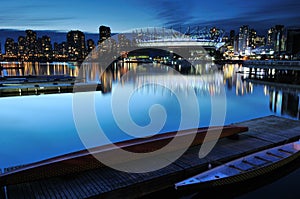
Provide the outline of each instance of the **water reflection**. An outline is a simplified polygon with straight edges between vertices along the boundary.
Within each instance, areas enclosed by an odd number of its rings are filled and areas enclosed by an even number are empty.
[[[54,62],[50,63],[50,62],[45,63],[33,62],[0,62],[0,75],[1,77],[8,76],[25,76],[32,75],[30,76],[56,75],[60,75],[77,76],[79,71],[79,63],[75,62]]]
[[[99,63],[85,63],[80,70],[82,70],[81,75],[77,79],[82,82],[91,83],[102,83],[105,91],[103,92],[111,92],[112,82],[117,82],[122,85],[127,84],[133,84],[136,88],[148,82],[158,82],[162,83],[166,87],[177,87],[178,89],[193,88],[197,92],[205,90],[213,94],[220,92],[220,86],[223,86],[224,82],[223,76],[223,72],[217,68],[214,68],[212,64],[207,63],[202,65],[198,64],[188,69],[189,70],[184,69],[177,71],[168,66],[161,64],[149,64],[127,63],[114,63],[104,71]],[[182,82],[182,78],[179,78],[183,72],[186,76],[186,81]]]
[[[264,78],[259,78],[259,82],[255,82],[249,68],[243,66],[239,64],[228,64],[221,66],[216,65],[211,62],[204,62],[193,60],[190,65],[177,68],[173,67],[176,70],[186,77],[186,81],[182,82],[178,75],[173,73],[172,67],[168,66],[158,63],[145,64],[120,62],[114,62],[105,71],[98,62],[85,62],[82,64],[75,62],[68,63],[64,62],[43,63],[33,62],[1,62],[1,76],[25,76],[30,75],[34,76],[51,75],[65,75],[77,77],[77,82],[92,83],[101,83],[102,93],[108,93],[112,92],[114,84],[132,84],[136,89],[149,82],[156,81],[162,83],[164,87],[178,89],[183,91],[189,88],[193,88],[198,96],[205,95],[215,95],[220,94],[220,87],[224,85],[229,92],[234,92],[236,96],[252,95],[258,84],[263,86],[263,94],[269,97],[269,107],[270,111],[278,115],[286,116],[300,120],[299,111],[299,93],[297,89],[292,91],[289,86],[281,87],[279,81],[273,82]],[[148,86],[138,90],[140,92],[145,92],[150,87]],[[157,91],[157,86],[151,85],[153,91]],[[259,77],[262,71],[258,69],[256,72]],[[154,72],[159,69],[159,76]],[[82,72],[79,73],[80,68],[82,68]],[[130,72],[131,75],[125,75]]]
[[[270,108],[273,112],[279,115],[283,115],[288,116],[294,118],[300,119],[300,115],[299,104],[300,103],[299,98],[299,93],[295,93],[287,92],[273,89],[269,91],[270,101],[270,105],[269,103]]]
[[[269,97],[269,110],[278,115],[294,119],[300,119],[300,107],[299,103],[300,103],[299,97],[300,85],[293,83],[298,76],[298,72],[292,71],[286,72],[285,76],[278,78],[282,71],[277,71],[274,69],[255,69],[254,71],[246,67],[244,67],[241,73],[242,74],[246,84],[252,85],[254,84],[263,86],[264,90],[264,94]],[[253,90],[253,86],[251,89]]]
[[[248,80],[249,70],[241,66],[229,64],[220,67],[210,63],[198,63],[182,72],[186,81],[180,80],[172,68],[160,64],[114,63],[104,72],[99,63],[88,62],[84,65],[59,63],[39,64],[30,63],[20,71],[11,69],[9,75],[54,75],[60,74],[76,76],[78,81],[89,83],[97,82],[102,84],[102,92],[95,91],[95,106],[99,122],[105,131],[112,132],[109,136],[112,141],[117,141],[129,138],[118,127],[114,120],[111,109],[111,98],[117,85],[125,91],[128,87],[138,88],[131,98],[132,102],[129,108],[133,119],[137,124],[144,125],[149,124],[150,120],[148,113],[150,107],[154,104],[162,104],[166,109],[168,117],[166,125],[161,132],[167,132],[178,128],[180,111],[177,100],[167,88],[173,88],[179,90],[182,95],[186,95],[185,91],[189,88],[195,90],[199,104],[200,116],[199,126],[209,126],[211,117],[211,96],[218,97],[222,95],[219,90],[221,86],[225,86],[226,96],[226,118],[225,125],[272,114],[280,115],[291,118],[299,119],[299,90],[292,90],[288,87],[279,87],[263,82],[258,83]],[[72,114],[72,94],[60,94],[0,98],[0,117],[2,126],[0,146],[4,148],[0,152],[3,161],[0,162],[0,167],[6,167],[30,162],[82,149],[83,147],[76,130]],[[144,83],[156,81],[162,83],[161,87],[153,84],[141,87]],[[19,66],[15,63],[11,65],[2,63],[2,67]],[[155,74],[156,70],[160,70],[160,75]],[[79,69],[84,70],[79,76]],[[120,98],[120,104],[125,103]],[[34,140],[35,145],[31,145]]]

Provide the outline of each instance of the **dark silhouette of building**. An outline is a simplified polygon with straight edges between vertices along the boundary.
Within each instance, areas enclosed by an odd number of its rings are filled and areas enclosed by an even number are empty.
[[[26,45],[25,52],[27,56],[33,58],[31,57],[36,57],[37,53],[37,35],[35,31],[31,30],[27,30],[25,31],[26,33],[26,38],[25,36],[26,41]]]
[[[111,37],[111,31],[110,27],[104,26],[103,25],[99,27],[99,43],[101,43],[107,39]]]
[[[298,29],[288,29],[287,32],[287,44],[286,49],[287,53],[292,54],[290,55],[295,55],[300,54],[300,28]]]
[[[235,34],[235,30],[231,30],[229,36],[229,44],[230,46],[234,46]]]
[[[285,50],[284,35],[284,26],[282,25],[277,25],[268,30],[268,35],[267,44],[273,46],[274,52],[278,54]]]
[[[67,45],[66,42],[59,43],[55,42],[54,44],[53,53],[54,58],[59,60],[63,60],[67,59],[68,55]]]
[[[23,36],[19,36],[18,39],[18,57],[23,59],[25,57],[26,53],[25,54],[26,46],[26,38]]]
[[[88,39],[87,42],[87,52],[90,53],[95,47],[95,43],[92,39]]]
[[[38,38],[37,44],[37,48],[38,56],[39,58],[46,59],[48,60],[52,58],[53,54],[51,40],[49,36],[43,36],[42,38]]]
[[[11,38],[7,38],[5,44],[5,52],[6,56],[12,56],[16,54],[16,45],[14,41],[15,40]]]
[[[72,31],[68,32],[67,37],[68,56],[69,59],[72,60],[83,60],[85,57],[86,53],[85,36],[83,32],[76,30],[77,31]]]

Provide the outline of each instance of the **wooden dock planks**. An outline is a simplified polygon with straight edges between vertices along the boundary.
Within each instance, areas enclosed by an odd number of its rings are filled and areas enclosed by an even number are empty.
[[[298,121],[272,116],[268,116],[235,124],[249,127],[249,131],[241,134],[239,140],[227,139],[225,138],[218,141],[215,147],[206,158],[199,159],[198,156],[200,146],[194,146],[187,150],[183,156],[173,163],[166,167],[157,171],[146,173],[129,173],[117,171],[113,169],[105,167],[82,172],[75,175],[57,177],[14,185],[7,186],[8,198],[18,198],[24,195],[27,198],[112,198],[135,198],[167,188],[172,187],[174,183],[185,178],[195,174],[207,168],[209,162],[215,165],[237,158],[243,155],[247,154],[277,145],[284,142],[294,141],[300,138],[300,121]]]

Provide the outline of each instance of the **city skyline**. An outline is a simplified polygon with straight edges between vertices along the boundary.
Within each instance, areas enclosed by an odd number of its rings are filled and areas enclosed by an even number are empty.
[[[84,32],[77,30],[71,30],[65,35],[65,39],[61,42],[54,42],[48,34],[38,35],[37,32],[29,29],[24,32],[27,36],[19,35],[17,39],[10,37],[6,37],[4,48],[4,59],[15,59],[26,60],[30,59],[35,60],[47,60],[49,61],[53,59],[74,60],[82,60],[94,49],[97,44],[99,44],[112,36],[111,27],[100,25],[97,39],[87,38]],[[246,25],[242,25],[237,33],[233,30],[230,31],[230,35],[224,37],[224,31],[214,27],[207,29],[198,36],[198,39],[204,37],[214,42],[224,42],[221,46],[217,47],[212,44],[204,43],[201,45],[206,45],[206,48],[214,47],[216,51],[222,52],[224,57],[232,59],[233,56],[268,55],[272,57],[275,54],[297,55],[299,52],[299,45],[298,45],[300,29],[286,29],[284,25],[278,25],[269,28],[267,36],[262,36],[258,35],[256,30]],[[124,45],[133,45],[145,39],[139,38],[140,33],[134,32],[136,38],[131,40],[126,39],[125,35],[120,34],[112,38],[112,41],[117,45],[115,47],[109,47],[114,49]],[[186,35],[195,34],[192,38],[201,33],[194,30],[189,30]],[[147,28],[144,33],[151,35],[151,31]],[[168,33],[165,28],[162,34],[167,37]],[[173,35],[173,30],[170,30],[171,35]],[[154,27],[155,34],[157,34],[156,29]],[[213,54],[218,55],[215,51]],[[115,40],[119,40],[117,44]],[[222,46],[223,49],[218,49]]]
[[[216,26],[225,29],[236,29],[244,24],[256,27],[258,31],[265,31],[266,28],[279,24],[285,24],[287,27],[292,26],[297,26],[300,20],[300,14],[298,11],[300,7],[300,2],[293,0],[286,1],[274,0],[271,5],[269,2],[255,0],[249,1],[232,0],[225,2],[217,0],[213,3],[209,2],[201,2],[194,0],[181,1],[177,0],[173,1],[167,0],[162,1],[156,0],[152,1],[148,0],[141,2],[137,0],[127,0],[126,2],[118,0],[111,2],[87,1],[83,3],[83,1],[75,0],[70,5],[69,1],[59,0],[53,0],[49,2],[34,0],[24,2],[20,0],[12,1],[1,1],[1,16],[0,29],[12,29],[23,30],[27,29],[40,30],[50,30],[66,32],[70,30],[80,30],[87,33],[97,33],[99,24],[109,25],[113,32],[123,32],[134,28],[159,26],[168,28],[182,26]]]

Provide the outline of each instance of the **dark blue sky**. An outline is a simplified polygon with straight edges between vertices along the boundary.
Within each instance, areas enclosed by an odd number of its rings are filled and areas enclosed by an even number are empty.
[[[107,25],[111,27],[113,32],[120,32],[135,28],[154,26],[175,27],[193,25],[202,27],[205,26],[216,26],[226,30],[235,29],[244,24],[249,24],[250,26],[259,30],[264,30],[276,24],[283,24],[286,26],[298,26],[300,23],[300,0],[274,0],[270,1],[258,0],[229,0],[225,1],[221,0],[208,0],[204,1],[198,0],[113,0],[109,1],[95,0],[53,0],[49,1],[35,0],[2,0],[0,8],[0,29],[19,29],[50,30],[67,31],[77,29],[86,32],[98,32],[99,25]]]

